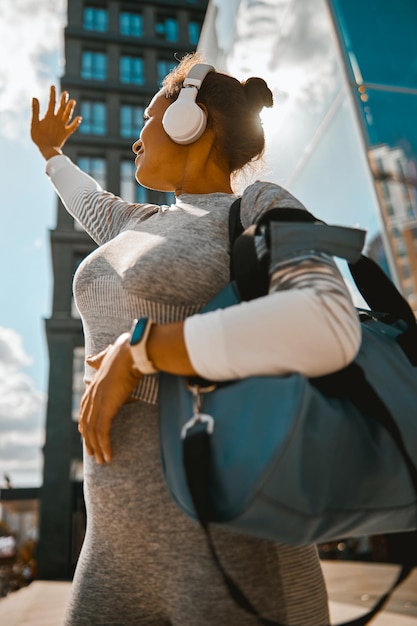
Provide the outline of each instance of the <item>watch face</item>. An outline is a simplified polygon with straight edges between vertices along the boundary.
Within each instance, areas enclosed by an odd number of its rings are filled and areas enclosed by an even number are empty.
[[[144,317],[138,320],[132,334],[131,339],[130,341],[131,345],[135,345],[141,341],[144,335],[145,330],[148,322],[148,318]]]

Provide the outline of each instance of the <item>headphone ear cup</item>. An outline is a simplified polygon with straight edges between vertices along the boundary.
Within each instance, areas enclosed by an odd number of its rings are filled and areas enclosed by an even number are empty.
[[[167,108],[162,120],[162,124],[165,131],[173,141],[179,144],[190,144],[197,140],[203,133],[206,127],[207,119],[203,110],[193,100],[188,97],[194,89],[187,89],[182,91],[178,99]]]

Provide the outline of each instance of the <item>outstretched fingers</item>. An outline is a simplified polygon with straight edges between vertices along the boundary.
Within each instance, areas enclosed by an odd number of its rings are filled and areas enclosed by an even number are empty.
[[[54,85],[51,85],[50,90],[50,94],[48,106],[46,115],[54,115],[56,104],[56,89]]]
[[[63,113],[62,118],[68,131],[73,132],[80,124],[83,118],[80,116],[75,117],[74,120],[71,121],[74,111],[76,104],[76,100],[72,99],[67,102]]]
[[[38,99],[33,97],[32,102],[32,123],[37,123],[39,122],[40,104]]]

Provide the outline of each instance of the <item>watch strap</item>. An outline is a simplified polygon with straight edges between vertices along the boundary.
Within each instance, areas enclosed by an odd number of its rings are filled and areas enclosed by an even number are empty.
[[[158,371],[148,356],[146,348],[150,332],[154,322],[148,318],[135,319],[133,326],[131,335],[130,348],[135,368],[143,374],[147,375],[156,373]],[[138,327],[139,324],[143,329],[139,340],[135,341],[135,332]]]

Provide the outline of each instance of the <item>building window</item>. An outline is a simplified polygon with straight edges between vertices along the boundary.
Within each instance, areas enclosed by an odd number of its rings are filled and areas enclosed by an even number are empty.
[[[84,373],[84,368],[85,352],[84,347],[77,347],[73,349],[73,365],[72,388],[72,419],[78,423],[81,399],[85,390],[85,385],[83,381]]]
[[[136,169],[133,158],[130,160],[122,160],[120,167],[120,194],[123,200],[134,203],[142,204],[147,202],[148,193],[147,189],[138,184],[135,178]]]
[[[119,18],[119,28],[122,35],[134,37],[143,37],[143,19],[141,14],[139,13],[121,12]]]
[[[402,268],[403,277],[407,280],[408,279],[411,277],[410,269],[408,265],[404,265]]]
[[[162,60],[158,60],[157,65],[157,72],[158,82],[161,83],[165,77],[177,64],[177,62],[173,61]]]
[[[393,206],[391,202],[389,200],[385,202],[387,213],[390,217],[395,216],[395,211]]]
[[[129,84],[143,85],[145,81],[144,78],[144,62],[141,57],[123,56],[120,59],[120,80],[122,83]]]
[[[83,119],[82,123],[79,129],[81,133],[97,135],[106,135],[106,106],[104,102],[86,101],[82,101],[80,108],[80,113]]]
[[[106,32],[108,27],[108,13],[106,9],[95,7],[86,7],[84,10],[84,17],[83,26],[85,30],[102,32]]]
[[[197,45],[199,40],[201,29],[201,25],[199,22],[195,21],[190,21],[188,24],[188,32],[189,42],[193,45]]]
[[[105,53],[93,51],[84,51],[82,55],[81,78],[88,80],[106,80],[107,76],[107,58]]]
[[[396,241],[397,249],[397,253],[399,257],[406,257],[407,255],[407,249],[403,239],[397,239]]]
[[[155,25],[155,32],[158,37],[166,40],[167,41],[174,42],[178,41],[178,23],[175,17],[160,15],[158,15]]]
[[[79,157],[77,163],[79,168],[94,178],[100,185],[104,190],[106,187],[106,162],[104,158],[88,157]]]
[[[122,105],[120,109],[120,135],[123,137],[132,139],[138,137],[143,125],[144,108],[140,106],[128,105]]]

